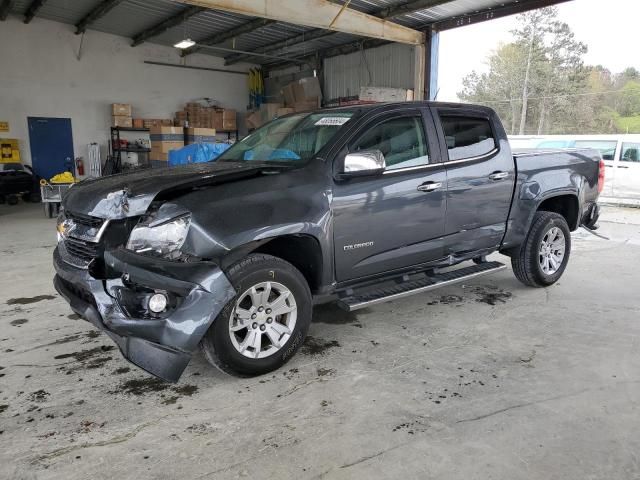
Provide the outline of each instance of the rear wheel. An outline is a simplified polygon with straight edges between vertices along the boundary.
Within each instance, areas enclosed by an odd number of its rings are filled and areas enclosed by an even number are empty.
[[[287,362],[302,344],[310,323],[312,312],[311,293],[304,277],[293,265],[276,257],[260,254],[253,254],[231,267],[226,273],[238,294],[229,302],[214,321],[201,343],[201,347],[208,361],[224,372],[249,376],[263,374],[278,368]]]
[[[524,242],[518,251],[513,254],[511,258],[514,275],[525,285],[537,287],[545,287],[557,282],[564,272],[570,256],[571,244],[570,230],[564,217],[554,212],[539,211],[535,215],[530,229]]]
[[[7,203],[10,205],[15,205],[19,203],[19,197],[16,195],[9,195],[7,198]]]

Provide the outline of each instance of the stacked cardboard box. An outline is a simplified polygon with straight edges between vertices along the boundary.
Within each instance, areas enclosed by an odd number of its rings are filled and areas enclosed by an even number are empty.
[[[132,109],[130,104],[113,103],[112,106],[112,125],[115,127],[126,127],[130,128],[133,126],[132,115]]]
[[[359,97],[360,101],[373,102],[389,102],[412,101],[414,98],[414,92],[410,89],[379,87],[361,87],[360,93]]]
[[[198,143],[216,143],[216,130],[209,128],[199,128],[196,127],[192,128],[185,128],[184,133],[185,145],[188,145]]]
[[[168,162],[168,155],[171,150],[175,150],[184,147],[184,129],[180,127],[168,126],[153,126],[150,130],[151,149],[150,160],[153,161]]]
[[[173,126],[173,120],[169,119],[152,119],[146,118],[144,119],[140,119],[142,120],[143,128],[150,129],[155,127],[164,126]]]
[[[286,107],[292,108],[296,112],[301,112],[314,110],[320,108],[322,99],[322,94],[318,78],[316,77],[307,77],[291,83],[282,88],[282,93]]]
[[[214,107],[206,107],[196,103],[187,103],[184,109],[175,113],[174,121],[175,125],[193,128],[212,128],[218,131],[233,131],[237,129],[236,116],[236,111],[231,109],[225,109]]]

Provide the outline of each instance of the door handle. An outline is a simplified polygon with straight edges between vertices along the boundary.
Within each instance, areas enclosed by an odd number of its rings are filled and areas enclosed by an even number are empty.
[[[495,172],[489,175],[489,179],[496,181],[504,179],[508,177],[510,173],[506,172]]]
[[[627,169],[630,167],[626,166],[619,165],[615,168],[620,168]]]
[[[430,192],[434,191],[438,189],[442,186],[442,182],[427,182],[422,184],[417,187],[417,190],[423,192]]]

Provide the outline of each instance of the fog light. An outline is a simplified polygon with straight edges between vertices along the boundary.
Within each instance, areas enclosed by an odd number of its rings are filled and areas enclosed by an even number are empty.
[[[163,312],[166,308],[167,304],[167,297],[163,294],[157,293],[152,295],[149,299],[148,306],[149,310],[154,313],[159,313]]]

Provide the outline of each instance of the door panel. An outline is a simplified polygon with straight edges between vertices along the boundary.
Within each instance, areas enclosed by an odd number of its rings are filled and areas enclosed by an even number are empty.
[[[414,110],[386,115],[367,124],[347,147],[350,152],[375,148],[383,152],[389,163],[384,174],[376,176],[354,178],[334,183],[332,208],[334,215],[334,240],[336,277],[338,281],[349,280],[431,261],[442,257],[442,238],[446,208],[446,174],[440,160],[433,123],[428,123],[425,131],[422,112]],[[416,123],[406,118],[417,119]]]
[[[377,178],[346,182],[335,186],[333,203],[336,276],[339,281],[347,280],[430,261],[442,257],[442,238],[446,205],[445,191],[446,177],[443,167],[437,167],[438,171],[424,171],[401,175],[383,175]],[[429,192],[418,191],[418,187],[429,180],[443,185],[442,189]]]
[[[459,254],[498,246],[504,235],[515,182],[515,164],[506,140],[500,146],[495,139],[505,137],[496,134],[494,123],[490,118],[440,110],[438,112],[449,162],[445,162],[447,174],[447,212],[445,226],[446,243],[445,254]]]
[[[58,118],[28,117],[29,135],[32,166],[36,175],[43,178],[48,179],[55,175],[73,167],[73,161],[74,155],[71,122],[70,118]]]
[[[615,171],[614,196],[618,198],[640,200],[640,143],[636,142],[622,142],[622,146],[620,155],[615,163]]]

